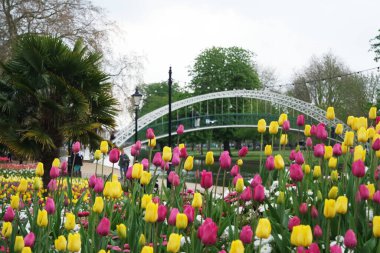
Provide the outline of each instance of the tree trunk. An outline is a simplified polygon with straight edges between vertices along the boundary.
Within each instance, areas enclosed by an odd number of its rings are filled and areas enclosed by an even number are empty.
[[[43,185],[46,190],[48,184],[50,181],[50,171],[52,164],[52,163],[55,158],[59,158],[59,149],[55,149],[57,150],[45,151],[43,157],[40,158],[40,162],[42,162],[44,166]]]
[[[230,146],[229,140],[224,140],[223,143],[223,150],[226,151],[228,151],[231,155]]]

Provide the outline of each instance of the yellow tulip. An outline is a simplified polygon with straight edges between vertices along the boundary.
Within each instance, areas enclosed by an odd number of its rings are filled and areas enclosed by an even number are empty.
[[[310,169],[310,165],[307,164],[303,164],[302,168],[304,173],[306,174],[310,174],[311,168]]]
[[[106,141],[101,141],[100,148],[101,153],[106,154],[108,153],[108,142]]]
[[[240,168],[243,164],[243,160],[242,159],[238,159],[236,162],[236,163]]]
[[[145,216],[144,218],[146,222],[153,223],[157,221],[158,217],[158,204],[155,203],[151,201],[151,202],[148,203],[146,207]]]
[[[342,152],[342,154],[346,154],[348,150],[348,149],[347,145],[343,142],[341,146]]]
[[[347,121],[347,125],[351,127],[352,129],[353,122],[355,117],[353,116],[348,116]]]
[[[380,216],[374,216],[373,219],[372,224],[373,222],[373,235],[376,237],[380,237]]]
[[[97,252],[99,253],[110,253],[109,249],[107,252],[103,249],[102,249]]]
[[[288,144],[288,135],[286,134],[282,134],[280,138],[280,143],[281,145],[285,145]]]
[[[185,229],[187,227],[188,223],[188,219],[186,215],[187,214],[182,213],[178,213],[176,217],[176,227],[179,229]]]
[[[326,118],[329,120],[334,120],[335,118],[335,116],[334,107],[328,107],[326,113]]]
[[[291,244],[292,244],[298,247],[300,246],[303,247],[308,247],[312,243],[313,239],[311,228],[309,225],[298,225],[293,227],[291,235]]]
[[[360,127],[357,133],[357,138],[359,142],[366,143],[368,139],[367,132],[365,128],[364,127]]]
[[[31,248],[29,247],[24,247],[21,252],[22,253],[32,253]]]
[[[80,251],[81,247],[81,238],[79,233],[73,233],[75,234],[70,233],[68,236],[68,247],[67,245],[68,250],[72,252],[76,252]]]
[[[366,130],[367,136],[369,139],[373,139],[374,135],[375,137],[376,132],[374,128],[372,127],[370,127]]]
[[[154,139],[149,139],[148,142],[148,146],[152,148],[154,148],[156,145],[156,138],[152,138]]]
[[[141,200],[141,208],[145,209],[148,204],[148,203],[152,201],[152,194],[144,194]]]
[[[171,253],[177,253],[180,249],[180,244],[181,238],[182,236],[178,234],[174,233],[171,233],[169,237],[169,240],[167,244],[167,251]]]
[[[100,151],[102,150],[96,150],[94,153],[94,159],[96,160],[100,160],[102,152]]]
[[[369,111],[368,116],[368,118],[372,120],[376,119],[377,113],[377,108],[374,106],[372,106]]]
[[[187,171],[191,171],[193,168],[193,163],[194,157],[192,156],[188,156],[185,161],[184,165],[184,169]]]
[[[146,244],[146,239],[144,234],[141,234],[139,238],[139,245],[143,246],[144,245]]]
[[[288,118],[287,114],[283,113],[282,113],[279,118],[278,123],[281,127],[282,126],[284,122],[284,120],[285,122]]]
[[[95,199],[95,201],[92,209],[93,211],[94,212],[100,214],[103,210],[104,206],[104,202],[102,197],[98,196]]]
[[[271,232],[271,224],[269,220],[270,219],[264,218],[260,218],[255,232],[256,236],[261,239],[266,239],[270,236]]]
[[[276,121],[272,121],[269,126],[269,133],[272,134],[277,134],[278,132],[279,127],[279,123]]]
[[[348,202],[348,198],[345,196],[339,196],[336,202],[335,207],[337,213],[340,214],[346,214],[347,212]]]
[[[277,197],[277,202],[276,200],[277,204],[284,204],[285,200],[285,193],[282,191],[280,191],[278,196]]]
[[[52,166],[55,167],[59,168],[60,164],[60,162],[59,158],[55,158],[52,163]]]
[[[2,233],[2,235],[6,238],[10,238],[12,234],[12,223],[10,222],[3,222]]]
[[[322,199],[322,194],[320,190],[318,190],[317,193],[317,201],[321,201]]]
[[[339,123],[338,125],[337,123],[335,130],[335,134],[340,135],[343,133],[343,125]]]
[[[354,162],[358,160],[362,160],[364,163],[366,156],[366,151],[361,145],[357,145],[356,147],[355,145],[354,154]]]
[[[37,225],[40,227],[47,227],[48,223],[48,215],[46,210],[38,210],[37,221]]]
[[[41,178],[37,177],[35,177],[33,181],[33,189],[37,191],[42,188],[42,183]]]
[[[258,132],[262,134],[265,133],[266,129],[266,121],[264,119],[260,119],[258,122],[258,129],[257,127]]]
[[[169,162],[171,160],[172,156],[172,152],[170,147],[166,146],[163,149],[163,153],[162,158],[165,162]]]
[[[328,167],[332,169],[336,169],[337,165],[337,161],[338,161],[336,157],[331,157],[328,162]]]
[[[243,178],[238,178],[240,179],[237,179],[236,185],[235,187],[237,192],[240,193],[243,191],[244,187],[244,182]]]
[[[368,123],[367,118],[363,117],[358,117],[360,118],[354,118],[352,129],[356,131],[360,129],[362,127],[364,127],[366,130],[368,126]]]
[[[270,145],[266,145],[264,150],[264,154],[267,156],[270,156],[272,153],[272,146]]]
[[[349,146],[353,146],[354,142],[354,132],[350,131],[346,131],[348,132],[345,132],[344,142],[346,146],[351,147]]]
[[[201,208],[202,206],[202,197],[200,193],[196,192],[197,193],[194,193],[192,204],[192,207],[197,208]]]
[[[111,196],[112,187],[111,184],[113,182],[107,181],[104,187],[103,191],[103,195],[106,197],[110,198]]]
[[[66,251],[67,245],[67,241],[65,237],[66,236],[60,235],[54,242],[55,248],[56,250],[61,251]]]
[[[229,253],[244,253],[245,251],[244,245],[243,244],[241,240],[234,240],[233,242],[232,240],[231,247]]]
[[[376,124],[375,128],[376,132],[379,132],[380,130],[380,122],[377,124]]]
[[[333,188],[332,186],[328,194],[328,198],[332,199],[336,199],[338,194],[338,188],[337,186],[333,186]]]
[[[127,229],[125,225],[124,224],[120,224],[116,226],[118,236],[120,237],[118,238],[125,239],[126,239],[127,235]]]
[[[142,249],[141,253],[153,253],[153,247],[149,246],[144,246]]]
[[[214,160],[213,153],[212,151],[208,151],[206,154],[205,163],[207,165],[212,165],[214,164]]]
[[[76,224],[75,221],[75,215],[72,213],[66,213],[66,219],[64,225],[65,229],[68,230],[72,230],[74,229]]]
[[[324,214],[325,218],[334,218],[336,214],[335,203],[335,199],[325,199],[324,208]]]
[[[178,146],[179,151],[180,150],[185,147],[185,144],[184,143],[180,143]]]
[[[325,148],[324,159],[327,160],[331,158],[333,154],[333,150],[332,146],[325,146]]]
[[[36,176],[42,177],[44,173],[44,167],[43,163],[39,162],[36,167],[36,172],[35,170]]]
[[[339,180],[338,179],[339,175],[337,170],[333,170],[332,172],[331,170],[330,178],[331,176],[331,180],[335,182]]]
[[[143,165],[140,163],[135,163],[134,165],[133,163],[132,174],[132,178],[135,179],[140,179],[142,175],[143,169]]]
[[[150,183],[151,179],[151,173],[146,171],[143,171],[140,179],[140,184],[142,185],[146,185]]]
[[[20,181],[19,185],[17,189],[18,192],[25,193],[28,187],[28,183],[26,179],[22,178]]]
[[[372,201],[373,197],[373,196],[375,192],[375,188],[374,184],[367,184],[367,187],[369,191],[369,199],[371,199]]]
[[[12,209],[17,210],[19,207],[20,200],[19,195],[15,195],[11,196],[11,201],[10,206],[11,204]]]
[[[15,240],[14,247],[15,252],[21,252],[21,251],[24,247],[25,246],[23,237],[21,236],[16,236]]]
[[[279,154],[277,155],[276,155],[274,160],[275,168],[275,169],[280,170],[280,169],[284,169],[284,165],[285,167],[284,161],[281,155]]]
[[[304,130],[304,135],[307,137],[311,136],[311,125],[306,124]]]

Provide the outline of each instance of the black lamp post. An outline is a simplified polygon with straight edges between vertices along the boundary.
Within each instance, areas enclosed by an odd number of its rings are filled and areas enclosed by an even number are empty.
[[[169,70],[168,89],[168,104],[169,108],[168,117],[168,145],[171,149],[172,145],[172,137],[171,133],[172,123],[171,111],[172,95],[172,69],[170,66]],[[167,178],[167,188],[171,188],[171,184],[169,181],[168,177]],[[169,168],[167,172],[167,175],[170,175],[169,174],[171,170],[171,162],[169,165]]]
[[[138,119],[138,112],[139,106],[142,96],[142,94],[140,94],[137,87],[136,88],[135,92],[132,96],[135,108],[135,143],[137,142],[138,138],[138,127],[137,123]]]

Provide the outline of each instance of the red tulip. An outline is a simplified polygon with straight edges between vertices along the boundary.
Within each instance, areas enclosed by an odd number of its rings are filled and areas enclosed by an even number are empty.
[[[5,214],[4,215],[3,220],[6,222],[12,222],[14,220],[15,214],[15,213],[11,206],[9,206],[6,210]]]
[[[245,244],[250,244],[252,242],[253,232],[250,226],[248,225],[245,226],[244,225],[240,234],[239,239]]]
[[[318,225],[316,225],[313,229],[313,233],[316,238],[318,238],[322,237],[323,234],[322,231],[321,227]]]
[[[261,185],[257,185],[254,189],[254,193],[253,198],[255,201],[261,202],[265,200],[265,188],[260,184]]]
[[[167,207],[164,205],[159,205],[158,210],[158,217],[157,221],[159,222],[163,222],[166,218],[167,214]]]
[[[289,157],[290,160],[293,161],[295,160],[296,152],[295,150],[291,150]]]
[[[153,158],[153,162],[152,163],[157,167],[161,166],[162,161],[162,157],[160,152],[156,152]]]
[[[238,173],[239,175],[239,166],[238,165],[234,165],[231,170],[230,172],[231,176],[235,177]]]
[[[75,142],[72,146],[72,152],[74,153],[78,153],[80,150],[80,142],[76,141],[78,142]]]
[[[248,147],[246,146],[244,146],[239,150],[238,155],[240,157],[245,157],[247,155],[248,151]]]
[[[330,253],[342,253],[342,250],[340,246],[338,245],[332,245],[334,246],[330,246]]]
[[[351,248],[351,249],[356,247],[357,243],[357,239],[355,234],[353,230],[350,229],[346,231],[344,238],[344,244],[347,248]]]
[[[316,133],[316,137],[321,140],[325,140],[326,139],[328,134],[327,133],[326,128],[325,130],[325,125],[323,123],[319,123],[317,126]]]
[[[265,166],[267,170],[271,171],[274,170],[275,167],[274,162],[274,157],[271,155],[267,157],[266,160]]]
[[[341,145],[338,143],[336,143],[333,147],[333,155],[337,157],[341,155],[342,153]]]
[[[255,175],[250,184],[253,189],[257,186],[257,185],[262,184],[262,179],[260,175],[259,174],[255,174]]]
[[[302,165],[305,161],[303,155],[301,151],[298,151],[295,156],[295,162],[300,165]]]
[[[352,163],[352,174],[357,177],[364,177],[365,173],[365,166],[363,161],[362,160],[358,160]]]
[[[53,199],[49,197],[47,197],[45,208],[45,210],[46,210],[48,214],[53,214],[55,211],[55,204]]]
[[[184,207],[184,211],[183,213],[187,216],[189,224],[190,222],[191,224],[194,220],[194,208],[190,205],[185,205]]]
[[[180,211],[176,208],[173,208],[170,213],[170,215],[168,220],[168,224],[174,226],[175,226],[176,222],[176,217],[179,212]]]
[[[132,179],[132,176],[133,166],[129,166],[126,173],[126,178],[130,180]]]
[[[367,200],[369,197],[369,191],[366,185],[362,184],[359,187],[359,191],[361,200]]]
[[[180,149],[180,156],[179,154],[180,158],[187,158],[187,156],[188,156],[186,147],[184,147]]]
[[[313,125],[312,125],[310,130],[310,134],[314,136],[316,135],[317,131],[317,126]]]
[[[313,243],[309,246],[309,250],[308,253],[320,253],[319,247],[317,243]]]
[[[291,179],[295,182],[301,182],[304,176],[302,169],[302,167],[298,164],[291,164],[290,167],[289,171],[290,171],[289,175]]]
[[[318,210],[314,205],[311,207],[311,214],[312,218],[318,218],[319,215]]]
[[[316,144],[314,147],[314,156],[317,157],[323,157],[325,152],[325,148],[323,144]]]
[[[140,140],[139,140],[137,141],[136,141],[135,145],[135,149],[139,151],[141,150],[141,147],[142,145]]]
[[[158,196],[156,196],[152,198],[152,202],[156,204],[160,204],[160,197]]]
[[[312,139],[309,137],[307,137],[306,142],[306,146],[308,147],[312,147],[313,143],[312,145]]]
[[[217,236],[218,228],[211,218],[206,218],[206,219],[203,223],[198,229],[197,234],[198,238],[200,238],[201,242],[205,245],[213,245],[215,244],[217,240]]]
[[[109,156],[109,161],[112,163],[117,163],[119,161],[120,153],[119,149],[115,148],[114,148],[110,151]]]
[[[96,229],[97,234],[99,234],[101,236],[107,236],[109,234],[110,228],[110,224],[111,226],[109,219],[105,217],[103,217],[100,221]]]
[[[208,188],[212,187],[213,183],[213,177],[212,172],[208,172],[205,170],[204,169],[201,173],[201,183],[200,183],[202,188],[206,189],[210,189]]]
[[[375,122],[376,126],[380,121],[380,116],[377,116],[376,119],[376,124]]]
[[[96,183],[96,175],[95,174],[93,175],[89,178],[88,183],[90,188],[94,188],[94,187]]]
[[[136,145],[132,145],[131,150],[131,155],[134,156],[139,156],[140,152],[139,149],[136,148]]]
[[[297,120],[296,122],[297,126],[304,126],[305,122],[305,119],[303,114],[301,114],[297,116]]]
[[[247,202],[248,201],[252,200],[252,191],[251,187],[246,187],[242,193],[241,192],[240,199]]]
[[[172,185],[176,187],[177,186],[180,184],[180,179],[177,173],[173,171],[172,171],[169,173],[168,180]]]
[[[51,167],[50,172],[50,178],[54,179],[58,177],[60,174],[59,168],[57,167]]]
[[[301,203],[299,207],[299,210],[301,214],[306,214],[308,210],[308,206],[307,203]]]
[[[142,158],[141,164],[143,165],[143,169],[147,171],[149,171],[149,163],[148,159],[144,158],[143,160]]]
[[[380,138],[377,138],[372,145],[372,149],[376,151],[380,150]]]
[[[295,217],[290,218],[288,222],[288,230],[291,231],[292,231],[293,227],[296,226],[300,225],[301,223],[301,221],[299,217],[297,216],[293,216]]]
[[[180,125],[178,125],[177,129],[177,133],[178,135],[182,135],[184,132],[184,127],[181,123]]]
[[[155,137],[154,130],[152,128],[148,128],[146,131],[146,138],[149,139],[154,139]]]
[[[373,197],[373,201],[378,204],[380,204],[380,191],[378,190],[374,193]]]
[[[25,236],[24,239],[24,243],[25,247],[30,247],[32,248],[35,242],[35,234],[32,232],[31,232]]]
[[[223,151],[220,156],[219,160],[220,166],[223,169],[229,169],[231,165],[231,158],[228,151]]]
[[[96,179],[96,182],[94,188],[94,192],[98,193],[102,193],[104,188],[104,183],[103,179],[99,177],[99,178]]]
[[[286,132],[290,130],[290,121],[288,120],[286,120],[283,122],[282,129],[285,133]]]

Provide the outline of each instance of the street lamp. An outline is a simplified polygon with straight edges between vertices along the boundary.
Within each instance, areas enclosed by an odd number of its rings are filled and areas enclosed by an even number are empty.
[[[135,92],[132,96],[135,108],[135,143],[137,142],[138,136],[138,127],[137,123],[138,117],[138,110],[139,106],[142,96],[142,94],[140,94],[137,87],[136,88]]]

